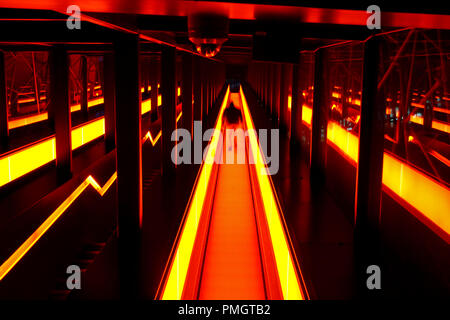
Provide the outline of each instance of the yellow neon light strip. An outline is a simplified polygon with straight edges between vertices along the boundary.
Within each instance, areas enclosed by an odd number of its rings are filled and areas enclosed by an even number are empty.
[[[418,170],[389,154],[385,152],[383,158],[383,170],[382,181],[384,185],[401,198],[419,211],[438,228],[448,235],[450,235],[450,218],[448,214],[450,211],[450,191],[447,187],[436,182]],[[338,123],[329,121],[328,126],[327,138],[330,143],[338,148],[352,160],[351,162],[355,167],[358,161],[359,143],[359,138],[341,127]],[[434,230],[434,226],[427,225]]]
[[[417,124],[423,125],[424,121],[424,118],[422,117],[420,117],[414,114],[415,115],[411,115],[409,120],[411,121],[409,122],[413,122]]]
[[[85,181],[52,213],[32,235],[0,266],[0,282],[6,275],[34,245],[54,223],[80,195],[90,184],[102,197],[118,177],[116,171],[102,188],[92,176],[87,177]],[[55,159],[55,137],[34,145],[20,152],[13,154],[6,158],[0,159],[0,173],[9,170],[9,181],[4,182],[0,177],[0,186],[14,179],[47,163]],[[90,141],[104,134],[104,117],[72,130],[72,150],[73,150]],[[10,157],[13,157],[13,163],[20,164],[15,168],[9,169],[5,166],[11,163]],[[154,142],[151,136],[148,136],[154,146],[162,134],[160,130]],[[52,154],[51,159],[47,161],[41,156],[47,154]],[[50,148],[51,152],[44,152],[44,148]],[[181,111],[177,118],[177,123],[182,115]],[[29,159],[34,159],[34,161],[29,161]],[[36,161],[36,159],[41,159],[41,161]]]
[[[162,98],[161,93],[159,96],[158,94],[157,100],[158,98],[157,105],[158,107],[162,105]]]
[[[141,106],[141,113],[142,115],[150,111],[151,111],[151,100],[150,98],[146,100],[144,100],[142,101]]]
[[[0,282],[7,274],[33,246],[82,193],[90,184],[102,197],[118,177],[116,171],[109,179],[102,188],[92,176],[88,176],[75,190],[40,226],[0,267]],[[0,159],[0,172],[4,172],[8,171],[8,180],[3,179],[6,175],[0,175],[0,186],[9,182],[55,159],[55,138],[53,137],[21,151]],[[104,134],[104,117],[103,117],[72,130],[72,150],[73,150]],[[161,130],[157,136],[155,141],[149,136],[153,146],[157,142],[161,135]],[[178,122],[182,115],[181,111],[176,120]],[[44,155],[52,155],[47,160]],[[11,163],[18,165],[11,168]],[[28,160],[33,158],[33,162]],[[43,151],[48,148],[47,152]],[[146,136],[150,134],[149,131]]]
[[[118,177],[116,171],[109,179],[103,187],[100,187],[96,180],[92,176],[88,176],[56,210],[44,221],[22,245],[0,266],[0,282],[8,273],[50,228],[57,220],[70,206],[90,184],[102,197]]]
[[[55,139],[53,136],[52,138],[39,142],[29,147],[0,158],[0,186],[4,185],[42,166],[51,161],[55,160]]]
[[[152,146],[156,146],[155,145],[158,141],[162,134],[162,130],[160,130],[157,134],[155,138],[153,138],[150,131],[147,132],[143,139],[143,142],[150,140]],[[178,124],[178,122],[182,115],[182,113],[181,111],[177,117],[176,121]]]
[[[446,158],[446,157],[434,150],[431,150],[429,153],[434,157],[449,167],[450,167],[450,160]]]
[[[152,146],[156,146],[155,145],[158,141],[162,134],[162,133],[161,129],[157,134],[155,138],[153,138],[149,130],[143,138],[143,142],[150,140]]]
[[[182,228],[181,235],[178,242],[174,259],[172,260],[162,296],[162,300],[180,300],[182,295],[192,252],[202,211],[205,198],[218,144],[222,122],[222,118],[223,112],[227,103],[230,89],[228,87],[221,106],[215,127],[215,131],[211,140],[206,157],[202,165],[200,173],[187,214],[185,222]]]
[[[38,168],[56,159],[55,146],[55,138],[53,136],[44,140],[0,158],[0,187]],[[105,121],[104,116],[100,118],[72,129],[71,133],[72,151],[105,134]],[[154,139],[149,130],[142,141],[150,140],[153,146],[155,145],[161,136],[161,130]],[[178,122],[182,115],[181,111],[175,120]]]
[[[251,149],[257,172],[257,176],[261,192],[265,212],[274,253],[281,287],[284,300],[303,300],[304,298],[302,294],[293,261],[284,229],[281,216],[281,212],[279,212],[277,203],[275,199],[271,182],[269,178],[267,169],[261,153],[246,99],[241,86],[240,92],[249,138]]]
[[[72,143],[72,151],[91,141],[105,134],[105,120],[103,116],[101,118],[83,125],[76,128],[72,129],[71,135]]]
[[[327,135],[328,141],[339,148],[347,156],[356,163],[358,161],[359,143],[359,138],[343,128],[337,123],[333,121],[329,121],[327,129]]]
[[[437,120],[433,120],[432,123],[432,128],[443,132],[450,133],[450,125],[448,124]]]
[[[88,108],[90,108],[104,103],[104,97],[100,97],[88,101]],[[76,104],[69,107],[71,108],[71,112],[75,112],[81,110],[81,104]]]
[[[16,119],[8,121],[8,128],[11,129],[28,125],[34,123],[46,120],[48,119],[48,113],[46,112],[44,113],[43,113],[23,118]]]
[[[88,101],[88,108],[90,108],[104,103],[104,98],[102,97],[101,97]]]
[[[313,109],[306,105],[302,105],[302,121],[310,128],[311,128],[312,110]]]
[[[43,121],[48,119],[48,112],[38,114],[8,121],[8,129],[12,129],[32,124],[38,122]],[[88,108],[99,105],[104,103],[104,97],[100,97],[95,99],[88,101]],[[81,104],[71,105],[71,112],[75,112],[81,110]]]
[[[450,190],[444,186],[437,183],[432,180],[419,171],[390,155],[384,152],[383,163],[383,176],[382,180],[384,185],[419,211],[447,234],[450,235]]]

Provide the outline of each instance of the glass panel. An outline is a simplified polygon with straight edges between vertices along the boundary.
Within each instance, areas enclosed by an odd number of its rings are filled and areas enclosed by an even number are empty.
[[[49,84],[48,57],[48,52],[11,52],[5,52],[8,111],[8,125],[10,130],[48,119],[47,111],[48,93]]]
[[[327,132],[328,143],[346,157],[350,161],[355,164],[358,159],[358,147],[361,105],[362,76],[363,64],[363,43],[359,42],[354,42],[348,45],[332,47],[325,50],[324,75],[324,90],[329,98],[328,106],[329,110],[329,116]]]
[[[385,151],[418,169],[448,187],[450,182],[450,116],[448,82],[450,74],[450,32],[435,30],[410,30],[402,32],[393,33],[382,36],[382,49],[381,53],[379,93],[385,103]]]

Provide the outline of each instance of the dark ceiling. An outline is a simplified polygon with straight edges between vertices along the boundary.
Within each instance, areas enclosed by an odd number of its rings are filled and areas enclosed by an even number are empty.
[[[311,50],[320,46],[343,40],[361,40],[367,38],[371,32],[366,26],[367,14],[365,4],[316,1],[251,1],[196,1],[174,0],[163,1],[159,0],[82,0],[76,1],[82,12],[82,21],[89,21],[78,36],[65,30],[58,34],[54,24],[65,24],[67,6],[74,1],[34,0],[0,0],[0,7],[13,9],[0,9],[0,24],[8,24],[8,28],[14,27],[14,18],[18,27],[37,19],[42,20],[38,30],[16,32],[10,39],[29,40],[38,38],[40,43],[65,41],[66,36],[72,42],[97,42],[99,33],[101,37],[100,42],[110,42],[117,30],[142,34],[141,39],[171,44],[186,50],[194,50],[188,38],[188,16],[200,12],[217,13],[229,17],[229,36],[217,58],[232,63],[239,63],[251,58],[254,44],[254,35],[275,32],[283,36],[283,41],[299,41],[301,50]],[[424,27],[450,29],[450,19],[443,14],[442,5],[426,9],[414,8],[391,1],[379,4],[382,10],[382,21],[383,31],[408,27]]]

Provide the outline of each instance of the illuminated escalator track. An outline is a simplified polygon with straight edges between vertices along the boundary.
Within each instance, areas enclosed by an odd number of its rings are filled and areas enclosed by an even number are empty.
[[[214,300],[227,299],[233,300],[238,299],[261,300],[266,298],[258,237],[252,195],[252,189],[247,164],[229,163],[218,164],[217,179],[204,260],[199,292],[199,299]],[[235,149],[235,153],[244,151]]]
[[[241,87],[239,92],[230,93],[228,88],[221,106],[215,127],[216,131],[211,140],[209,149],[198,176],[158,292],[157,298],[165,300],[191,299],[224,300],[304,299],[308,297],[300,271],[297,267],[295,254],[292,249],[280,207],[270,177],[264,174],[266,170],[255,132],[251,133],[254,127],[246,100]],[[241,111],[243,118],[241,128],[249,131],[243,148],[233,147],[234,161],[231,163],[227,161],[228,146],[225,142],[223,148],[219,140],[226,141],[225,127],[222,123],[224,109],[231,101]],[[217,159],[222,157],[224,163],[213,163],[212,159]],[[237,161],[243,152],[245,161],[243,164]],[[250,154],[256,162],[249,163]]]

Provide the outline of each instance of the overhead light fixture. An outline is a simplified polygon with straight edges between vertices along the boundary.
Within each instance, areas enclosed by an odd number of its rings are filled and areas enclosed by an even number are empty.
[[[228,38],[229,22],[228,17],[217,13],[196,13],[188,16],[188,26],[189,40],[193,43],[196,52],[206,57],[213,57],[218,54],[223,44]]]

